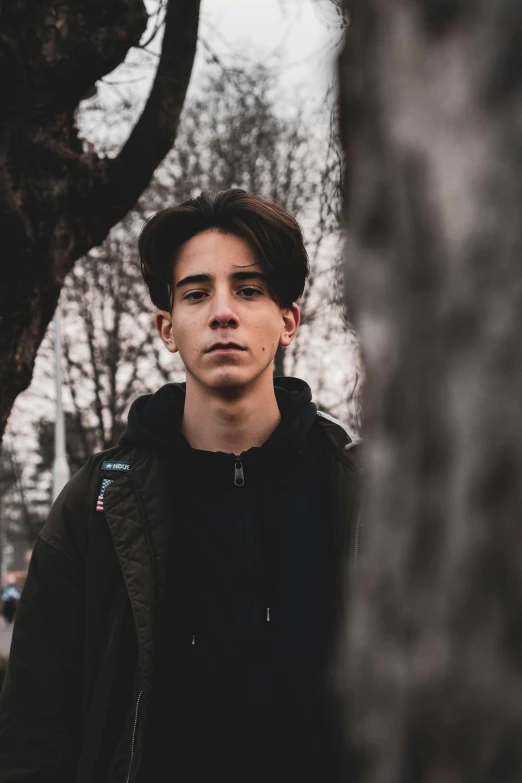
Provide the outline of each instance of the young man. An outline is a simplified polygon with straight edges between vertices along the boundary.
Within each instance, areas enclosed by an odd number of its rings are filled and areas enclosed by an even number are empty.
[[[71,480],[55,503],[35,547],[14,630],[9,668],[0,702],[0,783],[96,783],[178,781],[185,783],[285,781],[338,781],[343,775],[343,715],[334,675],[343,603],[343,581],[358,537],[356,443],[339,423],[316,410],[308,384],[295,378],[273,378],[273,362],[277,347],[290,345],[300,325],[299,300],[308,274],[308,262],[299,225],[287,211],[264,199],[234,188],[211,198],[207,194],[153,216],[139,237],[142,271],[157,312],[155,325],[168,352],[179,352],[186,368],[186,384],[170,384],[133,402],[125,434],[117,447],[93,457]]]

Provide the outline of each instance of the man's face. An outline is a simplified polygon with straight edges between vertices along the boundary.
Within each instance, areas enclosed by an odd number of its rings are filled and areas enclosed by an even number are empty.
[[[174,264],[174,292],[172,313],[159,312],[156,317],[157,330],[169,351],[179,351],[187,372],[187,383],[194,381],[207,389],[238,390],[251,384],[266,373],[272,374],[272,363],[279,344],[288,345],[296,334],[299,323],[299,310],[296,305],[282,310],[270,297],[263,270],[247,242],[235,235],[209,230],[196,235],[180,248]]]
[[[266,373],[272,374],[272,364],[278,344],[287,345],[293,340],[299,325],[299,309],[296,305],[282,310],[270,297],[263,270],[247,242],[233,234],[223,234],[213,229],[196,235],[180,248],[174,264],[174,304],[171,313],[161,312],[156,315],[156,326],[163,341],[171,353],[179,351],[187,373],[187,383],[194,381],[207,389],[239,390],[253,383]]]

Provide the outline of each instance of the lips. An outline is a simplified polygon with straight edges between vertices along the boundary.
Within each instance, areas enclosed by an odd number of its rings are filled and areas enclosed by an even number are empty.
[[[231,350],[229,351],[236,350],[245,350],[244,348],[235,343],[229,342],[227,343],[217,343],[210,348],[207,352],[209,353],[211,352],[222,351]]]

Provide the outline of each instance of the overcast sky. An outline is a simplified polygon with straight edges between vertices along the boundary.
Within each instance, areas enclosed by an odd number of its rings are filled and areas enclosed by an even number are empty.
[[[314,96],[321,97],[331,79],[335,65],[336,44],[341,36],[335,11],[329,0],[202,0],[201,35],[222,54],[241,54],[253,60],[271,62],[278,58],[281,64],[282,81],[285,86],[301,85]]]
[[[270,65],[279,76],[279,101],[279,110],[303,104],[321,105],[334,76],[341,34],[338,18],[332,0],[202,0],[199,42],[189,92],[196,91],[201,78],[208,70],[208,55],[217,55],[222,64],[246,67],[261,64]],[[124,141],[145,104],[154,77],[161,40],[159,35],[150,46],[152,54],[131,48],[124,63],[98,83],[98,94],[83,104],[84,111],[79,116],[80,133],[102,150],[108,133],[114,144],[113,155]],[[120,106],[122,97],[131,108],[122,112],[121,108],[115,108],[118,123],[107,123],[107,109]],[[157,21],[151,16],[149,30],[143,35],[146,40]],[[157,0],[149,0],[151,13],[156,7]]]

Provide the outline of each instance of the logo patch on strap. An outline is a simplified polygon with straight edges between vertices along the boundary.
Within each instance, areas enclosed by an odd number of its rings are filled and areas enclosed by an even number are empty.
[[[96,504],[96,512],[104,512],[103,503],[103,497],[107,488],[113,481],[113,479],[104,478],[102,481],[99,493]]]
[[[104,461],[102,464],[102,470],[113,471],[123,471],[125,472],[130,470],[130,462],[114,461],[116,462],[110,461]]]

